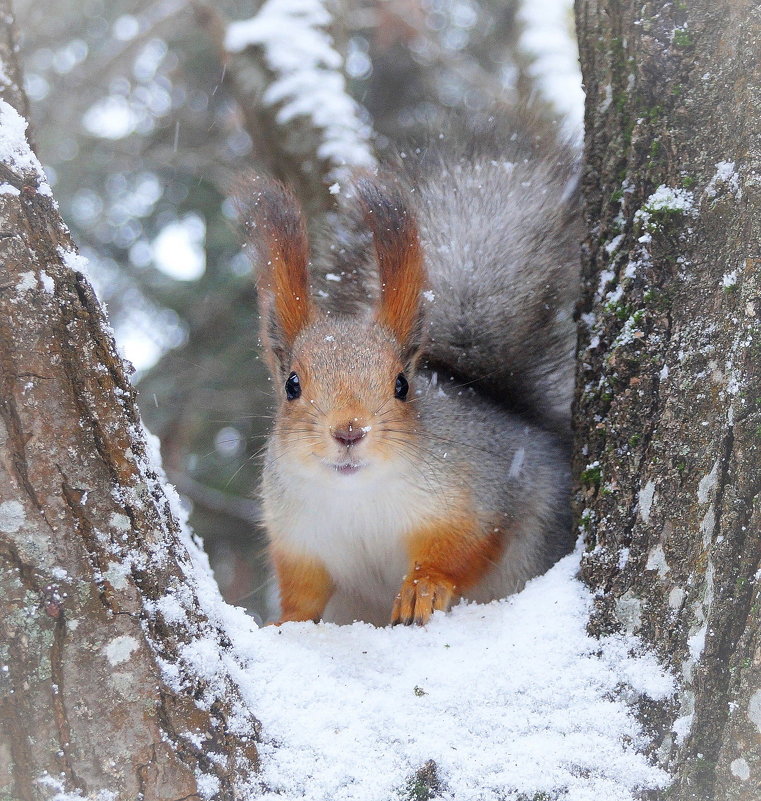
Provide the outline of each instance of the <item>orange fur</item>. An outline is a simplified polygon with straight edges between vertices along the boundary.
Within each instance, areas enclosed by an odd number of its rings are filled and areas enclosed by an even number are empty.
[[[402,345],[418,344],[410,341],[419,333],[420,319],[420,293],[425,288],[426,277],[416,222],[400,190],[395,187],[383,187],[371,179],[363,178],[357,184],[358,192],[365,208],[365,218],[372,232],[378,262],[381,287],[380,301],[377,313],[377,321],[391,331]]]
[[[319,560],[290,553],[271,544],[270,554],[278,580],[281,599],[281,616],[276,625],[291,621],[319,620],[333,592],[334,587],[330,575]]]
[[[262,314],[262,339],[267,353],[285,348],[289,350],[298,334],[313,318],[313,306],[310,299],[308,273],[309,245],[305,223],[297,200],[285,186],[273,180],[249,176],[239,180],[236,191],[236,201],[240,215],[246,222],[246,234],[261,256],[262,265],[257,281],[260,310]]]
[[[271,266],[271,275],[268,282],[274,297],[274,308],[282,329],[287,345],[291,346],[299,332],[310,322],[312,315],[312,307],[309,295],[307,264],[308,257],[306,251],[299,247],[299,243],[283,242],[276,240],[270,240]]]
[[[504,531],[496,527],[485,536],[480,532],[477,520],[464,515],[460,520],[443,521],[415,532],[409,539],[408,548],[411,566],[403,581],[392,610],[391,623],[425,624],[435,610],[447,610],[456,598],[479,581],[491,566],[499,560],[505,545]]]

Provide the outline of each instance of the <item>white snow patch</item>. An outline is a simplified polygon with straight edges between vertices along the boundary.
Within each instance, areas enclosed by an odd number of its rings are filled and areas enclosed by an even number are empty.
[[[218,777],[213,774],[205,773],[196,770],[195,774],[197,787],[200,797],[206,801],[211,801],[219,791],[220,787],[220,783]]]
[[[680,717],[675,720],[672,727],[675,735],[675,742],[678,744],[685,740],[691,729],[694,713],[690,713]]]
[[[261,748],[265,799],[387,800],[426,759],[435,759],[448,788],[446,798],[474,801],[515,790],[529,795],[565,791],[568,801],[600,797],[630,800],[637,785],[662,786],[667,777],[622,741],[630,735],[638,747],[643,741],[630,712],[614,690],[623,677],[638,691],[663,699],[673,691],[673,684],[650,657],[629,657],[635,640],[621,636],[604,640],[601,658],[594,655],[601,645],[584,632],[591,596],[575,578],[579,554],[565,558],[546,575],[531,582],[521,594],[487,605],[459,605],[448,615],[437,615],[426,628],[375,628],[368,625],[291,624],[230,635],[247,662],[243,689],[263,724],[266,739]]]
[[[17,188],[8,183],[2,183],[0,186],[0,195],[20,196],[20,192]]]
[[[341,282],[342,279],[341,276],[333,273],[327,273],[325,277],[329,281],[337,282]]]
[[[0,162],[1,162],[21,171],[35,173],[42,185],[47,186],[41,164],[31,149],[26,137],[27,121],[9,104],[5,100],[0,100]]]
[[[75,272],[78,272],[89,278],[89,264],[87,259],[76,251],[64,249],[60,245],[57,250],[65,266]]]
[[[44,271],[40,271],[40,281],[44,290],[47,294],[54,295],[55,285],[53,278]]]
[[[339,182],[334,182],[334,183],[330,185],[328,189],[329,189],[330,194],[335,195],[341,194],[340,193],[341,188]]]
[[[118,801],[117,793],[109,790],[97,790],[87,793],[76,789],[66,790],[64,783],[50,775],[45,772],[35,781],[41,785],[51,790],[54,793],[46,801]]]
[[[735,198],[739,200],[741,196],[741,190],[739,184],[739,177],[735,170],[735,162],[724,161],[720,161],[715,164],[716,172],[709,182],[706,186],[704,192],[708,197],[712,198],[716,196],[718,192],[717,186],[724,183],[731,191],[735,193]]]
[[[669,187],[661,184],[648,198],[642,208],[637,210],[634,215],[634,219],[640,223],[645,232],[637,240],[645,245],[652,240],[651,232],[657,228],[658,224],[652,220],[653,216],[665,211],[676,214],[682,214],[693,217],[697,215],[693,194],[689,190]]]
[[[722,278],[722,286],[726,289],[732,288],[737,285],[737,269],[732,271],[724,274]]]
[[[741,757],[734,760],[730,763],[730,770],[733,776],[740,779],[742,781],[746,781],[750,776],[750,769],[748,763],[744,758]]]
[[[119,664],[128,660],[132,654],[140,646],[135,637],[128,635],[123,635],[115,638],[107,645],[102,648],[105,655],[112,666]]]
[[[30,271],[19,273],[19,279],[20,279],[16,285],[16,290],[20,293],[35,290],[37,286],[37,281],[34,272]]]
[[[267,105],[280,105],[276,118],[279,124],[285,124],[296,117],[307,116],[323,133],[323,141],[317,152],[319,157],[327,160],[336,167],[375,167],[375,161],[369,145],[370,129],[361,119],[359,107],[348,93],[342,69],[343,61],[326,29],[332,20],[323,0],[267,0],[253,18],[231,23],[226,30],[225,47],[230,52],[240,52],[252,46],[262,46],[266,63],[276,76],[262,96]]]
[[[615,237],[605,244],[604,248],[606,252],[610,255],[614,253],[620,246],[622,242],[625,238],[625,234],[622,233],[615,236]]]
[[[166,682],[178,688],[204,680],[207,688],[198,703],[207,708],[232,680],[240,689],[245,705],[229,721],[230,730],[250,733],[250,709],[262,722],[260,798],[266,801],[385,801],[398,796],[410,777],[430,758],[438,764],[446,801],[477,801],[511,795],[562,795],[564,801],[588,801],[600,798],[632,801],[643,788],[662,788],[668,781],[667,773],[650,764],[642,752],[647,742],[627,701],[634,692],[660,701],[674,693],[674,682],[632,636],[593,639],[585,631],[593,597],[577,579],[581,551],[567,557],[516,595],[487,605],[460,604],[448,614],[437,614],[425,628],[296,623],[260,628],[241,610],[224,604],[203,555],[185,525],[186,515],[172,486],[164,487],[190,558],[182,567],[213,629],[183,646],[180,664],[161,663]],[[232,645],[221,648],[213,631],[223,629]],[[157,453],[156,438],[147,435],[148,450]]]
[[[0,531],[7,533],[14,533],[19,530],[26,520],[24,507],[19,501],[13,500],[0,503]]]

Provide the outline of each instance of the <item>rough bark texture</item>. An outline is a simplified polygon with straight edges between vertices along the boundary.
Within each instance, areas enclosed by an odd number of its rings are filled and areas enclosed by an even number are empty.
[[[215,689],[188,674],[182,691],[171,690],[158,663],[182,676],[182,649],[198,635],[213,636],[224,649],[224,636],[205,618],[188,578],[192,572],[159,478],[152,471],[133,391],[100,308],[85,277],[76,270],[77,258],[69,234],[39,173],[8,156],[0,166],[0,553],[0,798],[21,801],[50,798],[57,788],[85,794],[107,789],[120,799],[184,799],[205,797],[240,798],[256,764],[256,719],[244,712],[231,679]],[[11,80],[2,89],[3,100],[23,112],[8,3],[0,1],[0,61]],[[174,593],[184,610],[185,620],[169,619],[151,606]]]
[[[586,579],[598,592],[595,629],[623,627],[643,635],[675,671],[681,686],[671,708],[642,710],[660,745],[655,756],[676,773],[668,798],[748,800],[761,798],[761,633],[759,563],[761,556],[761,58],[761,5],[751,0],[698,0],[688,3],[577,0],[577,25],[587,94],[585,196],[590,234],[585,244],[579,373],[575,413],[577,432],[578,520],[590,543],[582,568]]]

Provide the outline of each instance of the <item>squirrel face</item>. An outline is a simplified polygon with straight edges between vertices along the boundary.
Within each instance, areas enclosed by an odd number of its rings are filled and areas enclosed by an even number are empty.
[[[404,362],[400,346],[391,333],[379,324],[347,318],[332,318],[325,316],[308,325],[295,340],[287,376],[280,390],[275,449],[287,457],[292,466],[295,460],[303,470],[333,479],[363,473],[392,464],[414,439],[416,418],[414,399],[409,397],[412,365]]]
[[[413,458],[408,452],[415,427],[415,405],[408,395],[424,327],[420,300],[426,279],[416,224],[399,189],[385,187],[368,177],[357,180],[355,189],[374,239],[381,293],[372,317],[332,317],[319,311],[309,296],[307,231],[295,198],[281,184],[256,179],[253,197],[238,199],[252,239],[264,261],[256,279],[261,318],[260,333],[264,354],[280,396],[273,447],[292,465],[297,464],[313,472],[317,467],[333,477],[357,474],[373,467],[390,466],[400,458]]]

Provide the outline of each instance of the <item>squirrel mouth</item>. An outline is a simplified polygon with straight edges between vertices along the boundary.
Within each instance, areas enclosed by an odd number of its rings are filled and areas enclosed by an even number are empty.
[[[330,468],[343,475],[349,475],[358,472],[361,468],[365,466],[365,462],[348,462],[339,464],[329,463]]]

